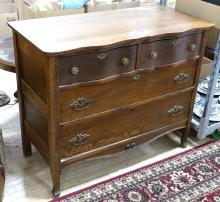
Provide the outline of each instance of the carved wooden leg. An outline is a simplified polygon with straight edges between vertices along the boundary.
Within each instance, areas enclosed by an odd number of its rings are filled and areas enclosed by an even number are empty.
[[[53,185],[52,193],[54,197],[58,197],[60,194],[60,169],[58,168],[51,168],[50,171],[51,169],[51,174]]]

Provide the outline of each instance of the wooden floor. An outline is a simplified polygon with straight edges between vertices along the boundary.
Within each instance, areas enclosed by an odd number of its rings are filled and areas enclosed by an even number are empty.
[[[23,202],[29,201],[33,202],[40,201],[49,201],[51,198],[51,180],[48,166],[35,149],[33,150],[33,154],[30,158],[25,158],[22,153],[20,133],[19,117],[18,104],[6,106],[0,108],[0,126],[3,130],[3,134],[5,158],[6,182],[3,201],[8,202],[20,201]],[[127,151],[110,157],[81,162],[77,164],[68,167],[63,170],[61,179],[62,187],[62,195],[69,193],[73,191],[103,180],[156,161],[183,151],[185,150],[177,146],[179,139],[176,135],[170,134],[151,143],[140,146],[130,151]],[[11,102],[13,104],[13,93],[16,89],[16,81],[15,74],[0,70],[0,90],[7,92],[12,99]],[[192,147],[208,140],[199,141],[193,136],[192,136],[186,149],[192,148]]]

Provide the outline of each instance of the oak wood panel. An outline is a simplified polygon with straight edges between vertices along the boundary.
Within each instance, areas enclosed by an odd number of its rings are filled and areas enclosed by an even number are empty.
[[[60,98],[61,122],[63,123],[81,118],[95,114],[115,109],[138,102],[156,97],[180,90],[188,88],[194,86],[194,78],[197,65],[197,60],[191,60],[181,64],[159,67],[155,69],[141,71],[135,74],[120,78],[109,82],[83,86],[79,87],[75,87],[70,89],[65,89],[61,90],[60,94]],[[91,101],[90,105],[86,109],[82,110],[76,110],[70,106],[74,100],[83,97],[88,97]],[[190,76],[183,82],[179,83],[173,79],[181,73],[187,74]],[[137,75],[141,76],[138,80],[134,80],[133,77]]]
[[[136,63],[137,46],[135,44],[134,46],[130,46],[111,50],[107,51],[88,54],[83,54],[75,56],[63,57],[58,59],[59,74],[60,86],[68,85],[81,82],[92,81],[101,79],[106,78],[111,76],[128,72],[134,71]],[[77,75],[71,74],[71,68],[76,67],[80,70]],[[129,60],[129,64],[125,66],[122,62],[123,57]],[[101,59],[98,57],[105,55]]]
[[[47,88],[45,88],[46,82],[45,67],[41,66],[38,65],[38,60],[33,60],[29,55],[22,51],[20,51],[20,58],[21,62],[20,67],[20,78],[22,78],[36,93],[46,104],[47,102]]]
[[[93,149],[129,138],[148,131],[157,129],[176,122],[182,121],[187,119],[189,111],[191,92],[190,92],[168,97],[160,101],[143,104],[133,107],[129,107],[124,109],[120,109],[116,112],[107,114],[100,117],[95,118],[77,122],[73,124],[69,124],[61,126],[61,142],[60,146],[61,158],[67,157],[88,151]],[[72,138],[76,137],[79,134],[85,134],[89,135],[88,140],[83,144],[79,146],[72,145],[74,144],[68,141]],[[182,113],[174,117],[167,112],[176,105],[184,107]]]
[[[48,59],[45,54],[42,53],[39,49],[34,46],[26,39],[23,37],[24,36],[18,35],[17,41],[19,49],[27,55],[35,62],[42,68],[42,67],[46,68],[48,64]],[[46,72],[46,69],[45,70]]]
[[[197,56],[199,56],[202,39],[202,34],[200,33],[201,34],[197,34],[186,36],[184,37],[158,41],[150,43],[145,43],[141,44],[140,53],[140,64],[137,68],[148,68],[160,65],[169,64],[184,60],[193,58]]]
[[[21,79],[21,86],[22,92],[26,98],[27,96],[29,100],[34,107],[43,117],[46,121],[48,117],[48,109],[46,104],[44,103],[27,83]]]
[[[170,37],[170,33],[183,36],[187,32],[191,32],[195,30],[202,30],[210,28],[214,24],[206,22],[194,17],[175,11],[175,10],[162,7],[150,8],[146,8],[140,7],[120,10],[83,14],[68,16],[55,17],[43,19],[36,19],[17,22],[9,22],[9,26],[13,28],[17,32],[32,43],[36,47],[46,54],[55,56],[59,55],[68,54],[71,52],[78,53],[84,50],[97,50],[115,47],[117,46],[133,44],[141,40],[152,40],[164,38],[166,36]]]
[[[64,167],[69,165],[86,159],[93,158],[105,157],[111,155],[116,154],[116,153],[125,151],[126,153],[126,145],[134,143],[137,144],[134,146],[137,146],[146,142],[149,142],[154,140],[165,134],[167,134],[174,130],[182,129],[186,127],[187,120],[186,120],[176,123],[172,124],[155,130],[141,134],[137,136],[126,139],[122,141],[118,142],[95,149],[85,153],[62,159],[61,160],[61,166]]]
[[[34,129],[30,126],[28,122],[24,120],[24,130],[27,135],[28,133],[28,136],[30,140],[33,144],[38,150],[42,156],[46,161],[48,163],[49,163],[48,148],[48,146],[43,142],[41,138],[40,139],[38,133],[36,133]]]
[[[24,118],[29,125],[31,126],[38,136],[44,143],[46,145],[48,145],[48,133],[47,120],[43,118],[43,117],[36,108],[32,105],[28,99],[29,99],[24,96],[24,113]]]

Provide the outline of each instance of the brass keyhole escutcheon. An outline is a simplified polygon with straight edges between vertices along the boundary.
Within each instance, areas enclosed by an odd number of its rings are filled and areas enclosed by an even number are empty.
[[[179,45],[179,41],[175,40],[173,41],[172,42],[173,46],[176,47]]]
[[[139,80],[141,75],[140,74],[136,74],[132,76],[133,80]]]
[[[191,51],[196,51],[197,47],[197,45],[195,44],[191,44],[190,43],[189,48]]]
[[[98,55],[97,53],[97,58],[101,60],[105,59],[107,56],[107,54],[105,53],[99,53]]]
[[[158,53],[156,51],[152,51],[150,54],[150,58],[154,60],[156,60],[158,57]]]

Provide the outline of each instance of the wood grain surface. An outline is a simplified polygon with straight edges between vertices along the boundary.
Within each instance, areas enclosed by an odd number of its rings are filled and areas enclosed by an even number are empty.
[[[168,40],[163,40],[150,43],[143,43],[140,48],[140,61],[138,65],[138,68],[148,68],[160,65],[169,64],[188,59],[198,56],[199,56],[201,43],[202,41],[202,34],[195,34],[187,36]],[[152,53],[156,54],[156,58],[152,58]],[[192,51],[192,46],[194,46],[194,48]]]
[[[125,151],[126,153],[127,149],[127,145],[133,145],[135,146],[130,148],[129,149],[129,150],[134,148],[134,147],[144,143],[153,141],[154,140],[168,133],[176,130],[185,128],[186,126],[187,120],[185,120],[173,124],[167,125],[164,127],[160,128],[147,132],[141,134],[124,140],[119,142],[97,148],[98,149],[90,150],[89,152],[81,153],[81,154],[61,159],[61,167],[64,167],[77,162],[87,159],[94,159],[99,157],[103,157]]]
[[[197,60],[192,60],[174,66],[170,65],[159,67],[154,70],[147,70],[135,73],[131,75],[125,76],[119,79],[112,80],[112,81],[77,87],[61,90],[60,95],[60,99],[61,121],[63,123],[67,122],[108,111],[117,109],[124,106],[150,99],[164,95],[184,89],[189,88],[194,86],[194,78],[197,65]],[[74,108],[70,106],[73,101],[82,97],[88,97],[91,101],[91,102],[87,109],[81,110],[80,111],[74,110]],[[187,79],[179,83],[173,79],[182,73],[190,75]],[[133,79],[137,75],[141,77],[137,80]]]
[[[8,23],[13,29],[18,87],[23,151],[25,156],[31,156],[31,144],[33,144],[49,164],[53,186],[52,192],[55,197],[60,194],[60,177],[61,167],[80,160],[117,152],[143,142],[152,140],[173,130],[181,128],[187,128],[181,138],[181,145],[184,145],[189,132],[199,73],[205,45],[207,30],[214,25],[164,7],[157,8],[136,8],[105,12],[13,22]],[[157,62],[149,62],[149,54],[153,51],[158,51],[154,56]],[[127,65],[122,65],[123,57],[127,58],[123,63]]]
[[[109,77],[115,75],[133,71],[136,65],[137,45],[130,46],[119,48],[113,49],[109,51],[94,53],[84,54],[59,58],[58,59],[59,75],[60,85],[62,86],[82,82],[98,80]],[[71,73],[71,68],[76,67],[80,70],[76,76]],[[122,59],[128,59],[128,64],[126,65],[122,63]]]
[[[113,45],[118,46],[131,43],[136,43],[136,40],[145,39],[154,40],[166,35],[173,34],[186,35],[182,33],[184,32],[198,30],[202,30],[210,28],[213,24],[201,20],[185,14],[164,7],[148,8],[138,8],[133,8],[120,10],[83,14],[57,17],[53,17],[45,19],[37,19],[13,22],[9,22],[9,26],[13,28],[17,32],[22,35],[34,45],[43,52],[50,55],[61,55],[65,53],[70,53],[73,49],[75,52],[85,50],[94,50],[101,48],[112,48]]]
[[[135,106],[122,108],[117,110],[117,112],[110,113],[99,117],[90,119],[72,124],[67,124],[61,127],[61,158],[68,157],[94,149],[102,146],[121,141],[134,136],[153,130],[161,128],[168,125],[182,121],[187,120],[189,111],[191,92],[187,92],[174,96],[168,96],[167,98],[152,102]],[[85,134],[90,135],[85,143],[78,146],[74,146],[70,141],[71,137],[72,138],[78,135],[76,134]],[[175,106],[183,106],[183,111],[179,115],[173,116],[167,112]]]

